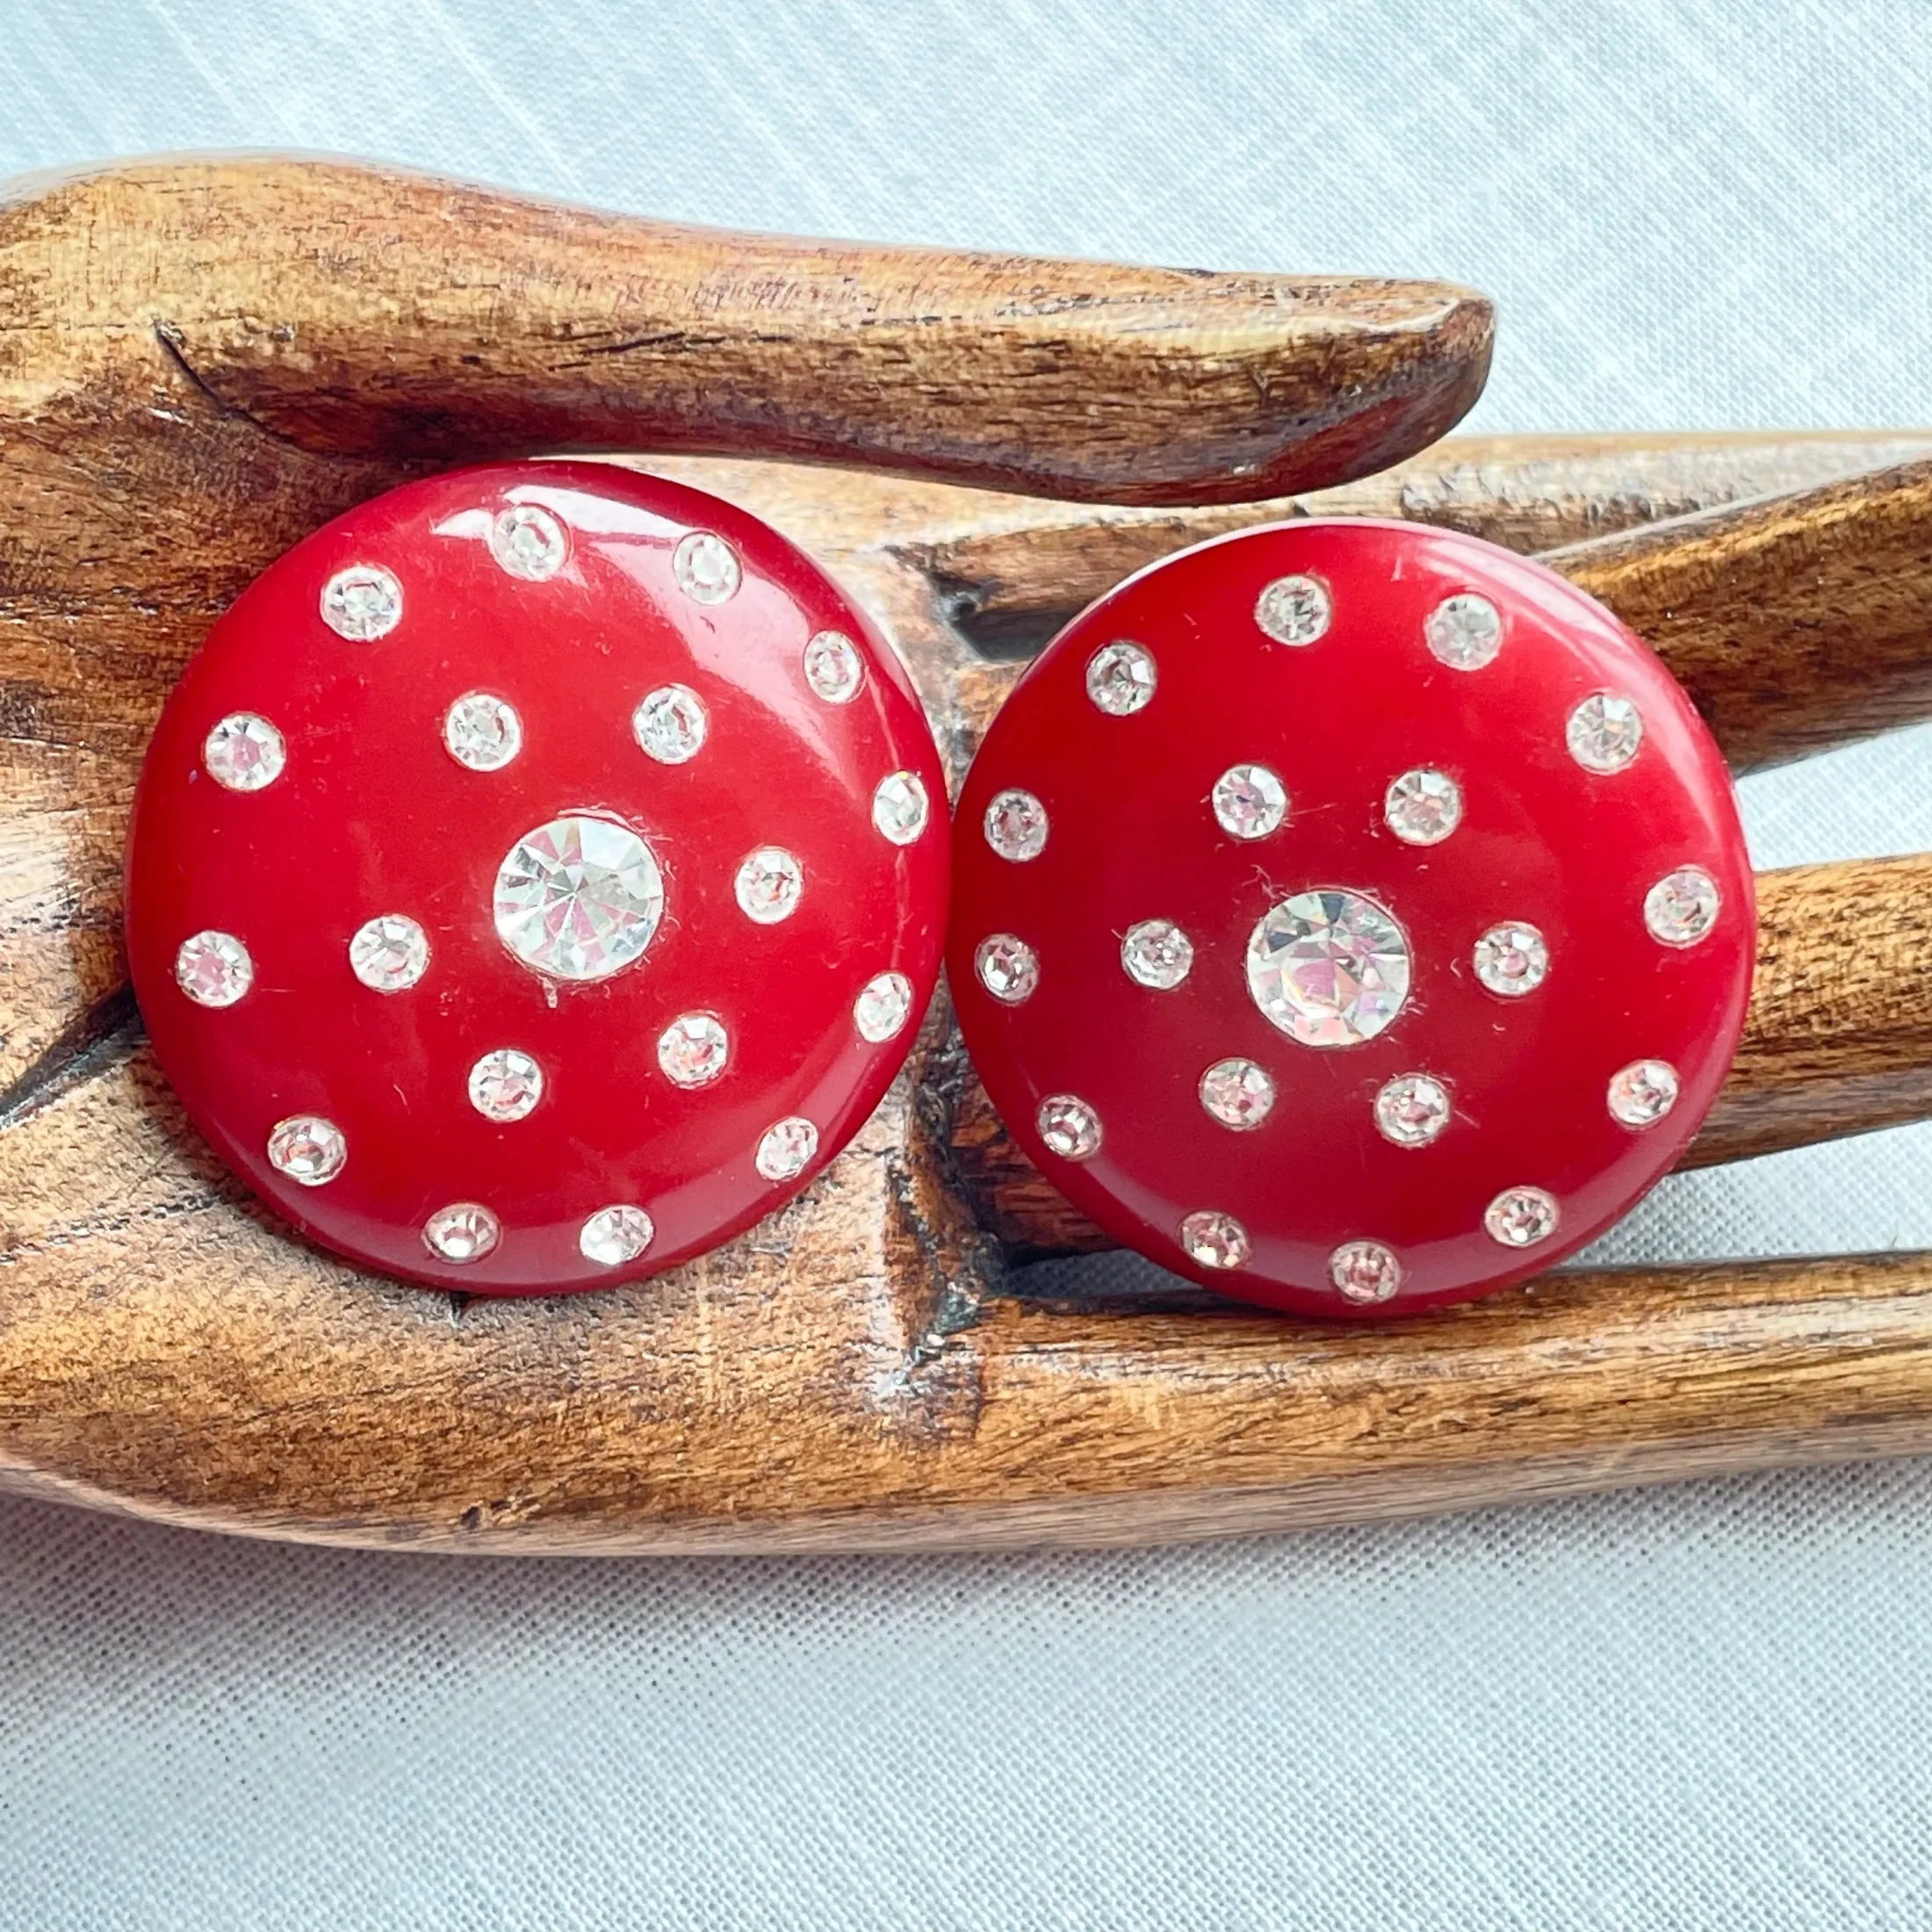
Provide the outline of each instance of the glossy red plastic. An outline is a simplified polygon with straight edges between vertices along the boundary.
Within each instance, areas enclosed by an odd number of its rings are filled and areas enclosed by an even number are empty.
[[[705,494],[602,464],[475,467],[407,487],[344,515],[275,563],[216,625],[167,704],[143,767],[128,852],[127,929],[134,984],[159,1058],[196,1123],[234,1170],[306,1234],[364,1264],[422,1282],[490,1294],[579,1290],[654,1272],[717,1245],[794,1196],[866,1121],[901,1064],[936,982],[947,901],[946,794],[929,728],[905,670],[825,573],[768,526]],[[547,977],[512,952],[492,915],[500,866],[526,833],[571,813],[640,834],[662,873],[662,914],[640,958],[594,980]],[[211,777],[207,735],[234,713],[267,718],[285,745],[285,767],[259,790],[234,790]],[[471,769],[444,746],[445,715],[457,699],[479,691],[510,703],[521,720],[522,749],[497,769]],[[393,913],[422,926],[428,969],[403,991],[375,991],[350,970],[350,942],[366,920]],[[401,616],[386,634],[358,642],[324,622],[320,599],[338,571],[383,567],[400,584]],[[253,984],[232,1006],[198,1005],[177,981],[177,949],[205,928],[234,936],[253,961]],[[702,747],[681,763],[645,756],[632,717],[646,693],[675,683],[697,695],[709,723]],[[335,1123],[347,1142],[342,1171],[322,1185],[299,1185],[265,1151],[278,1122],[310,1114]],[[767,846],[797,855],[804,889],[791,916],[761,924],[740,908],[733,881],[746,854]],[[479,1059],[508,1048],[538,1063],[544,1092],[525,1118],[486,1118],[467,1091]],[[730,1042],[724,1072],[696,1087],[667,1079],[657,1042],[674,1018],[711,1014]],[[536,545],[536,580],[499,560],[500,517],[522,507],[547,513],[568,545],[560,568]],[[494,1248],[459,1262],[425,1244],[430,1217],[468,1202],[487,1207],[500,1229]],[[586,1251],[586,1219],[617,1206],[645,1211],[649,1245],[615,1263]],[[828,631],[851,640],[862,682],[829,701],[804,674],[807,642]],[[894,972],[910,982],[903,1022],[887,1039],[865,1038],[854,1006],[870,980]],[[875,789],[898,773],[927,801],[920,830],[890,838],[875,823]],[[757,1163],[768,1131],[796,1117],[817,1130],[799,1172],[768,1179]],[[695,531],[722,538],[687,569],[678,546]]]
[[[1070,1200],[1123,1243],[1218,1291],[1311,1315],[1373,1316],[1490,1292],[1549,1266],[1615,1222],[1676,1161],[1719,1089],[1744,1021],[1755,946],[1753,883],[1728,775],[1710,734],[1654,653],[1604,608],[1546,569],[1470,537],[1398,523],[1308,521],[1243,533],[1189,550],[1135,575],[1075,620],[1030,669],[991,727],[957,804],[949,977],[966,1040],[990,1094],[1019,1142]],[[1246,977],[1250,939],[1270,908],[1310,890],[1353,890],[1388,910],[1407,940],[1409,995],[1382,1032],[1341,1045],[1307,1045],[1266,1016]],[[1448,774],[1462,793],[1461,822],[1439,844],[1405,844],[1384,819],[1387,787],[1417,768]],[[1279,774],[1290,801],[1280,829],[1249,840],[1225,831],[1210,803],[1220,775],[1246,761]],[[1640,748],[1621,769],[1591,770],[1569,748],[1570,714],[1599,693],[1633,701],[1644,723]],[[1474,970],[1477,941],[1505,922],[1533,925],[1547,945],[1547,977],[1515,998],[1490,991]],[[1683,867],[1702,868],[1719,892],[1716,918],[1694,944],[1660,942],[1645,913],[1652,887]],[[1275,1083],[1276,1104],[1259,1125],[1235,1129],[1211,1117],[1199,1096],[1203,1072],[1226,1057],[1251,1058]],[[1487,664],[1460,669],[1430,648],[1426,627],[1444,601],[1474,593],[1501,616],[1500,644]],[[1451,1101],[1447,1124],[1427,1145],[1396,1145],[1375,1121],[1384,1084],[1417,1072],[1437,1079]],[[1151,919],[1174,921],[1193,941],[1192,970],[1171,989],[1140,984],[1122,969],[1123,934]],[[1095,652],[1121,638],[1143,647],[1156,674],[1151,697],[1123,716],[1099,708],[1085,686]],[[1257,617],[1269,585],[1305,575],[1328,597],[1328,629],[1310,644],[1277,642]],[[1629,1126],[1611,1114],[1609,1083],[1625,1068],[1654,1059],[1676,1071],[1676,1103],[1651,1125]],[[984,825],[989,806],[1011,788],[1038,798],[1049,826],[1037,856],[999,856]],[[975,970],[978,948],[994,934],[1021,939],[1038,960],[1035,988],[1016,1002],[994,997]],[[1554,1203],[1558,1225],[1515,1247],[1489,1230],[1491,1204],[1525,1187]],[[1050,1096],[1075,1097],[1099,1121],[1099,1146],[1068,1157],[1043,1138],[1038,1110]],[[1243,1241],[1203,1265],[1183,1247],[1182,1222],[1200,1212],[1234,1217]],[[1357,1300],[1340,1292],[1337,1256],[1373,1242],[1396,1264]]]

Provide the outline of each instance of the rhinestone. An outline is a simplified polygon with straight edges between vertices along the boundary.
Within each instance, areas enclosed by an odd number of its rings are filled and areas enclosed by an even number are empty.
[[[1231,1129],[1246,1130],[1259,1127],[1272,1111],[1277,1095],[1273,1078],[1257,1063],[1236,1056],[1213,1063],[1200,1078],[1198,1091],[1201,1105],[1211,1118]]]
[[[508,703],[488,693],[476,691],[459,697],[450,707],[443,724],[443,741],[451,756],[465,768],[483,773],[501,769],[516,757],[523,746],[520,716]]]
[[[1533,1186],[1510,1188],[1495,1197],[1484,1213],[1484,1227],[1492,1238],[1505,1247],[1525,1248],[1548,1239],[1556,1232],[1561,1216],[1557,1202],[1550,1193]]]
[[[1622,1124],[1640,1130],[1654,1125],[1671,1111],[1678,1097],[1680,1084],[1678,1073],[1669,1063],[1655,1060],[1647,1060],[1631,1063],[1614,1075],[1608,1085],[1607,1099],[1611,1115]]]
[[[1092,702],[1102,713],[1117,717],[1131,715],[1143,709],[1154,695],[1157,681],[1156,665],[1150,654],[1136,642],[1120,640],[1104,645],[1090,659],[1085,670],[1085,687]]]
[[[541,976],[573,981],[596,980],[627,966],[642,955],[657,927],[664,908],[663,876],[647,844],[630,829],[604,819],[570,815],[536,827],[514,845],[499,869],[493,899],[497,934],[515,955]]]
[[[889,971],[873,977],[861,991],[854,1006],[854,1021],[861,1038],[870,1043],[882,1043],[897,1036],[905,1028],[911,1013],[913,992],[910,980],[902,973]]]
[[[983,820],[986,842],[996,854],[1014,863],[1028,861],[1039,856],[1046,846],[1049,823],[1044,805],[1034,795],[1021,789],[1009,789],[998,794],[988,805]]]
[[[1568,746],[1575,761],[1585,769],[1600,774],[1611,774],[1626,768],[1636,757],[1644,736],[1643,718],[1636,704],[1626,697],[1605,693],[1586,697],[1569,715],[1566,733]]]
[[[637,743],[648,756],[665,765],[678,765],[691,760],[703,745],[709,727],[706,710],[696,694],[683,685],[671,684],[652,690],[640,703],[632,716],[632,729]]]
[[[1182,1248],[1196,1264],[1205,1268],[1220,1271],[1235,1271],[1247,1265],[1251,1249],[1245,1229],[1232,1216],[1217,1211],[1205,1210],[1189,1214],[1180,1223],[1179,1236]]]
[[[298,1114],[278,1122],[269,1134],[266,1150],[270,1164],[281,1174],[304,1186],[320,1186],[334,1180],[342,1171],[347,1158],[347,1142],[340,1128],[325,1117]]]
[[[1097,1112],[1086,1102],[1072,1094],[1049,1094],[1040,1105],[1035,1120],[1041,1138],[1051,1152],[1071,1162],[1083,1162],[1091,1158],[1100,1148],[1103,1130]]]
[[[1324,635],[1330,623],[1331,605],[1328,590],[1318,580],[1308,575],[1289,575],[1269,584],[1262,593],[1255,608],[1256,623],[1266,635],[1278,643],[1295,646],[1310,645]]]
[[[203,763],[210,776],[226,789],[240,792],[257,792],[275,782],[285,767],[285,746],[281,733],[274,724],[255,714],[242,712],[225,717],[207,735],[203,746]]]
[[[618,1266],[638,1258],[649,1247],[656,1233],[651,1215],[635,1205],[618,1205],[602,1209],[587,1219],[580,1233],[580,1251],[586,1259],[607,1266]]]
[[[836,630],[815,633],[804,648],[803,664],[807,682],[816,695],[829,703],[846,704],[857,696],[864,682],[864,664],[852,639]]]
[[[179,988],[192,1002],[208,1008],[232,1006],[249,991],[253,977],[253,963],[247,948],[238,938],[219,930],[205,930],[184,941],[177,951],[174,972]]]
[[[498,1244],[501,1232],[498,1217],[487,1208],[472,1201],[449,1205],[430,1216],[423,1228],[423,1242],[432,1254],[443,1260],[464,1265],[487,1257]]]
[[[1679,948],[1692,946],[1706,937],[1714,926],[1720,903],[1717,884],[1704,869],[1693,866],[1679,869],[1658,882],[1647,895],[1644,904],[1645,922],[1653,937],[1664,944]]]
[[[1459,827],[1464,805],[1460,788],[1453,779],[1438,771],[1421,767],[1404,773],[1391,782],[1385,796],[1384,818],[1388,829],[1401,840],[1415,846],[1432,846],[1446,839]]]
[[[1272,908],[1258,921],[1248,943],[1246,971],[1251,996],[1268,1021],[1301,1043],[1321,1048],[1350,1046],[1376,1037],[1395,1019],[1409,997],[1410,959],[1407,937],[1388,912],[1375,902],[1353,891],[1323,889],[1300,893]]]
[[[1220,825],[1233,837],[1246,840],[1258,840],[1272,833],[1283,824],[1288,811],[1288,795],[1280,779],[1269,768],[1257,764],[1241,764],[1229,768],[1216,782],[1212,796],[1212,809]]]
[[[723,1024],[710,1013],[694,1013],[677,1016],[660,1035],[656,1048],[660,1068],[674,1085],[687,1089],[703,1085],[717,1078],[725,1070],[729,1050],[728,1036]]]
[[[747,918],[761,925],[775,924],[788,918],[797,910],[803,894],[803,876],[800,862],[793,854],[775,846],[754,849],[741,863],[733,883],[737,901]]]
[[[810,1120],[795,1116],[780,1121],[766,1132],[760,1143],[754,1161],[759,1173],[768,1181],[782,1182],[796,1179],[818,1152],[818,1131]]]
[[[568,557],[569,541],[564,525],[551,512],[530,503],[505,508],[494,520],[489,540],[491,551],[499,566],[509,575],[530,581],[543,581],[553,577],[562,569]]]
[[[429,962],[429,946],[423,928],[414,919],[403,915],[381,915],[366,922],[352,937],[349,949],[350,964],[357,979],[373,991],[389,993],[408,989],[422,977]]]
[[[876,829],[895,845],[906,846],[917,840],[926,827],[929,811],[927,793],[918,775],[904,770],[890,775],[876,787],[872,804],[872,819]]]
[[[486,1054],[474,1063],[468,1077],[467,1090],[471,1105],[485,1118],[501,1124],[523,1120],[535,1108],[542,1096],[544,1080],[537,1062],[529,1054],[515,1049],[499,1049]]]
[[[1128,977],[1142,985],[1156,990],[1171,990],[1183,984],[1190,972],[1193,958],[1193,946],[1186,933],[1170,920],[1157,919],[1136,923],[1127,931],[1121,944],[1121,962]]]
[[[1503,924],[1490,929],[1477,941],[1473,953],[1473,966],[1480,983],[1494,993],[1506,997],[1521,997],[1540,986],[1548,971],[1549,957],[1546,944],[1538,929],[1525,925]]]
[[[732,548],[722,537],[707,531],[691,531],[680,540],[674,553],[673,570],[678,587],[693,600],[703,605],[717,605],[728,601],[740,586],[741,575],[739,562]]]
[[[321,594],[320,608],[323,621],[337,634],[351,641],[373,641],[394,630],[402,614],[402,588],[395,575],[379,566],[355,565],[338,572],[328,580]]]
[[[1387,1140],[1402,1148],[1418,1148],[1432,1143],[1449,1124],[1453,1107],[1448,1092],[1442,1082],[1426,1074],[1405,1074],[1391,1079],[1380,1089],[1373,1106],[1377,1128]]]
[[[1403,1272],[1398,1257],[1387,1246],[1371,1240],[1354,1240],[1337,1245],[1330,1257],[1329,1269],[1331,1281],[1344,1298],[1358,1304],[1377,1304],[1392,1299],[1402,1285]]]
[[[982,941],[975,952],[975,968],[978,977],[990,994],[1006,1003],[1016,1006],[1029,998],[1037,987],[1039,976],[1038,959],[1031,948],[1023,941],[1011,934],[997,934]]]
[[[1430,652],[1447,667],[1472,672],[1489,665],[1499,653],[1503,637],[1502,616],[1488,598],[1467,593],[1448,596],[1431,612],[1424,624],[1424,638]]]

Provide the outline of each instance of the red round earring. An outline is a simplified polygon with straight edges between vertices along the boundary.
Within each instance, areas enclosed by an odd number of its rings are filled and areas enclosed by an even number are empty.
[[[404,487],[340,517],[273,565],[215,627],[166,706],[143,767],[128,849],[127,931],[134,985],[159,1058],[198,1125],[236,1171],[306,1233],[359,1261],[428,1283],[504,1294],[584,1288],[664,1267],[717,1244],[797,1192],[865,1121],[901,1063],[936,982],[947,892],[946,791],[929,729],[905,671],[827,577],[768,526],[700,492],[602,464],[539,464],[472,468]]]
[[[1743,1025],[1755,952],[1754,885],[1727,770],[1707,731],[1656,658],[1605,609],[1548,570],[1473,538],[1402,523],[1310,521],[1245,532],[1199,546],[1138,573],[1077,618],[1027,673],[991,727],[958,802],[949,975],[965,1038],[991,1097],[1027,1151],[1075,1204],[1116,1237],[1208,1286],[1287,1309],[1340,1316],[1421,1308],[1491,1290],[1546,1267],[1608,1227],[1673,1164],[1717,1094]]]

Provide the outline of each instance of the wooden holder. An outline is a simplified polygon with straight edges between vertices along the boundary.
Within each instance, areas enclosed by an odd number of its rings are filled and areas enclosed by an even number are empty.
[[[1561,1274],[1461,1309],[1380,1327],[1297,1325],[1185,1290],[1117,1307],[1016,1294],[1010,1262],[1099,1243],[998,1131],[941,1013],[869,1128],[793,1207],[723,1251],[638,1287],[554,1301],[466,1301],[364,1276],[286,1236],[188,1130],[144,1048],[118,955],[119,853],[132,780],[151,720],[188,651],[242,582],[316,523],[428,464],[571,445],[771,449],[1125,504],[1067,502],[782,465],[675,459],[653,465],[767,515],[861,596],[915,669],[955,771],[1030,648],[1124,572],[1203,535],[1308,510],[1409,515],[1545,552],[1658,643],[1741,768],[1799,755],[1932,711],[1925,595],[1932,537],[1932,436],[1458,441],[1318,498],[1164,509],[1173,499],[1247,498],[1376,469],[1428,443],[1474,397],[1488,351],[1488,311],[1462,292],[840,249],[672,231],[338,165],[165,163],[18,188],[0,205],[0,606],[9,761],[0,825],[0,1481],[32,1492],[251,1533],[459,1549],[656,1551],[1119,1541],[1327,1521],[1932,1444],[1932,1257]],[[1763,879],[1758,990],[1737,1071],[1691,1157],[1721,1159],[1932,1114],[1932,859],[1808,869]],[[1806,912],[1826,896],[1862,902],[1856,949]]]

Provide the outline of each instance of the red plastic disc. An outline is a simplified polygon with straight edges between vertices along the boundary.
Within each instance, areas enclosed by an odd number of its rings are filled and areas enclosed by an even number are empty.
[[[1119,1239],[1208,1287],[1286,1308],[1328,1316],[1386,1313],[1472,1296],[1542,1270],[1603,1231],[1670,1168],[1719,1092],[1744,1020],[1755,945],[1753,882],[1726,767],[1682,691],[1647,648],[1602,607],[1550,571],[1472,538],[1395,523],[1307,522],[1242,533],[1182,553],[1136,575],[1075,620],[1023,679],[987,733],[956,810],[950,977],[965,1037],[991,1096],[1021,1144],[1068,1198]]]
[[[905,671],[827,577],[770,528],[703,493],[605,465],[548,463],[470,469],[402,488],[337,519],[273,565],[214,628],[168,703],[144,764],[129,845],[127,913],[133,982],[158,1056],[195,1121],[231,1165],[305,1232],[363,1263],[429,1283],[501,1294],[585,1288],[655,1271],[717,1245],[796,1194],[867,1119],[901,1063],[935,984],[948,883],[944,786],[929,729]]]

